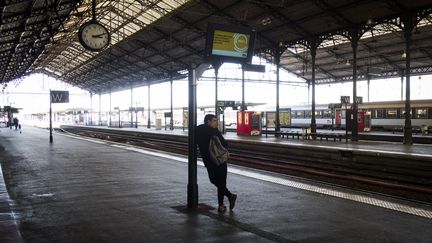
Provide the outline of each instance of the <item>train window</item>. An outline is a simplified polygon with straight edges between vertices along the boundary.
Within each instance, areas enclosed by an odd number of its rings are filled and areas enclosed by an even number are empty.
[[[376,109],[371,109],[370,112],[371,118],[374,118],[375,120],[376,116]]]
[[[331,110],[323,110],[323,118],[332,118],[332,115]]]
[[[313,113],[309,110],[307,111],[305,111],[305,118],[311,118],[311,113]]]
[[[300,110],[302,111],[299,110],[297,112],[296,110],[295,118],[304,118],[304,111]]]
[[[383,109],[377,109],[375,110],[376,112],[376,117],[374,117],[380,119],[385,117],[383,117]]]
[[[315,113],[315,117],[318,118],[322,118],[323,111],[321,110],[316,110]]]
[[[416,109],[416,113],[415,117],[418,119],[427,119],[428,115],[427,117],[427,108],[418,108]]]
[[[394,119],[398,118],[397,111],[397,109],[387,109],[386,112],[386,118]]]
[[[400,117],[404,119],[405,117],[405,109],[400,109]],[[412,110],[410,114],[411,114],[411,118],[412,117],[412,113],[413,115]]]

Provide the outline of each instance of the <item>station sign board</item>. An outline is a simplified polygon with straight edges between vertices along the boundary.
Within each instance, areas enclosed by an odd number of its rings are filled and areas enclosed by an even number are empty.
[[[363,99],[362,98],[364,97],[358,96],[356,98],[356,103],[358,104],[362,104],[363,103]]]
[[[330,103],[328,106],[329,109],[340,109],[342,106],[342,104],[340,103]]]
[[[235,101],[230,101],[218,100],[217,102],[217,106],[220,107],[224,108],[228,107],[232,107],[232,109],[235,105]]]
[[[69,91],[60,91],[52,90],[51,89],[50,94],[51,103],[69,103]]]
[[[350,102],[350,96],[341,96],[341,103],[344,104],[349,104]]]
[[[255,72],[259,72],[264,73],[265,71],[265,65],[261,65],[249,64],[245,63],[247,64],[243,64],[243,67],[244,71]]]

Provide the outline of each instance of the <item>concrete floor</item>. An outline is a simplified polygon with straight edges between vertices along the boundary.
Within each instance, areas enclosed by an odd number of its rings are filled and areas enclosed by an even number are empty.
[[[22,133],[7,129],[0,129],[0,162],[8,194],[0,194],[1,198],[10,195],[10,210],[14,213],[20,234],[25,242],[432,242],[432,219],[317,193],[232,173],[228,173],[228,188],[239,195],[236,207],[233,212],[219,214],[214,207],[217,203],[216,190],[208,181],[205,168],[198,166],[198,177],[200,210],[186,211],[187,164],[176,160],[128,150],[124,147],[102,142],[95,142],[54,134],[54,143],[50,144],[47,130],[25,127]],[[279,179],[298,180],[287,176],[258,172]],[[432,207],[403,202],[412,206],[432,211]],[[1,213],[11,213],[7,207],[0,207]],[[242,171],[255,171],[229,165]],[[343,193],[358,193],[338,188]],[[380,197],[381,200],[395,201],[393,199]],[[0,221],[0,229],[6,224]]]

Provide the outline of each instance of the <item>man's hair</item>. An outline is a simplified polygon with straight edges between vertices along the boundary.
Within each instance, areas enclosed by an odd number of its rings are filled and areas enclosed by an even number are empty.
[[[209,123],[207,122],[210,121],[214,118],[215,118],[217,117],[213,114],[207,114],[204,119],[204,124],[205,124]]]

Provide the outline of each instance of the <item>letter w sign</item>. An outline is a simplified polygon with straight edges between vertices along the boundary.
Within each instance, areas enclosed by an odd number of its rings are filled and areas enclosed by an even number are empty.
[[[69,91],[50,91],[51,102],[54,103],[69,103]]]

